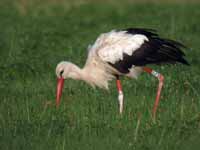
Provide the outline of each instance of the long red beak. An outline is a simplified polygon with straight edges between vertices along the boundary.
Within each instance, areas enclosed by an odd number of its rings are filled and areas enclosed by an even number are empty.
[[[58,107],[59,106],[62,93],[62,91],[64,84],[64,78],[60,77],[62,78],[58,78],[57,81],[57,86],[56,99],[56,106]]]

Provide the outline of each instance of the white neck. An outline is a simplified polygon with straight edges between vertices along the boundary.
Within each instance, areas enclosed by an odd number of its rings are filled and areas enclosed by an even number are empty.
[[[89,84],[93,87],[98,86],[98,87],[108,89],[108,81],[112,79],[113,77],[114,76],[104,70],[107,70],[100,67],[101,66],[85,65],[83,69],[80,68],[74,64],[72,64],[68,67],[66,68],[70,71],[65,71],[68,72],[65,77],[66,78],[71,78],[75,80],[82,80]]]
[[[82,69],[81,69],[77,66],[74,64],[71,66],[69,67],[71,67],[70,70],[70,71],[67,76],[69,77],[67,78],[71,78],[75,80],[84,80],[84,77],[85,75]]]

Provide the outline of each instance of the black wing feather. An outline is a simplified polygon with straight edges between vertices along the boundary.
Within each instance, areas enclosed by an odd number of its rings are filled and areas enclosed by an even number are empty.
[[[109,64],[113,66],[115,68],[122,73],[128,73],[130,67],[131,69],[132,65],[139,66],[144,66],[148,64],[153,64],[170,63],[172,64],[177,62],[189,65],[189,63],[182,57],[185,56],[184,52],[180,49],[185,48],[186,48],[184,45],[176,41],[168,39],[160,38],[156,32],[156,30],[150,29],[133,28],[129,28],[121,31],[126,31],[127,34],[142,34],[146,36],[149,40],[150,41],[145,41],[139,49],[133,52],[134,53],[130,56],[124,53],[123,56],[123,60],[120,60],[114,64],[110,63]]]

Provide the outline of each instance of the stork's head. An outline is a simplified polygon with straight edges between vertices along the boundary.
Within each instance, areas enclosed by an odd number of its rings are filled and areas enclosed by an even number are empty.
[[[60,102],[61,94],[62,96],[62,91],[64,84],[64,79],[70,78],[75,79],[79,79],[80,77],[80,73],[79,75],[80,69],[78,67],[70,62],[64,61],[63,61],[59,63],[56,68],[56,74],[58,79],[57,84],[56,102],[57,107],[58,106]]]
[[[63,61],[59,63],[56,68],[56,74],[58,78],[64,78],[64,79],[72,77],[71,76],[71,72],[74,72],[72,71],[74,67],[74,64],[70,63],[72,62]]]

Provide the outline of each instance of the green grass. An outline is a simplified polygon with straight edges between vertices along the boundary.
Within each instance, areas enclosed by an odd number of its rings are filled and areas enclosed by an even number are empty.
[[[181,149],[186,150],[198,148],[200,145],[200,91],[199,72],[200,62],[199,57],[200,17],[199,4],[161,4],[157,3],[141,4],[121,4],[116,5],[99,3],[88,3],[80,5],[66,8],[61,5],[48,6],[44,7],[29,8],[26,14],[21,14],[15,5],[5,4],[0,10],[0,130],[0,149],[9,150],[32,150],[59,150],[63,149],[72,150],[120,150],[132,149],[151,150],[174,150]],[[187,60],[191,63],[190,67],[179,65],[151,66],[156,70],[165,76],[165,83],[157,116],[156,121],[152,120],[151,113],[155,97],[157,85],[157,79],[144,73],[136,80],[122,79],[125,96],[125,110],[122,118],[118,115],[117,94],[114,80],[111,84],[109,92],[99,89],[93,89],[83,82],[68,80],[65,83],[65,87],[60,108],[56,109],[54,105],[56,81],[55,68],[58,62],[62,60],[69,60],[83,67],[87,54],[86,47],[93,42],[100,33],[109,31],[116,28],[125,28],[127,27],[138,27],[153,28],[157,29],[162,36],[171,38],[182,42],[190,48],[185,50],[187,56]]]

